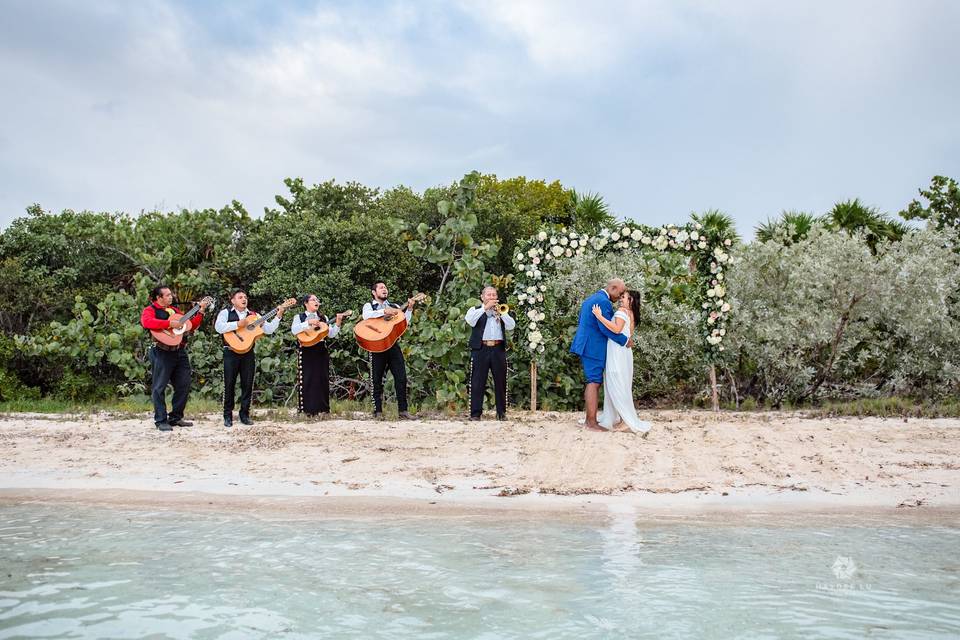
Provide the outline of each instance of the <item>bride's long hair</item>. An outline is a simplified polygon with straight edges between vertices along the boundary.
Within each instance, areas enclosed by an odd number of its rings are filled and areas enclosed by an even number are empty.
[[[642,299],[642,295],[639,291],[633,290],[628,290],[627,292],[630,298],[630,310],[633,314],[634,322],[637,322],[637,318],[639,318],[640,314]]]

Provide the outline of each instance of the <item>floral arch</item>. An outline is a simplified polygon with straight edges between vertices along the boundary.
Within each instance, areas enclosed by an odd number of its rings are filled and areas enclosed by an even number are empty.
[[[546,327],[540,324],[546,318],[543,311],[544,277],[565,260],[591,253],[599,256],[611,252],[621,253],[647,251],[674,252],[688,255],[698,284],[696,302],[700,305],[702,345],[710,365],[710,376],[714,409],[718,409],[715,364],[724,350],[726,327],[732,308],[726,297],[725,270],[730,262],[729,248],[733,240],[721,230],[709,229],[696,221],[683,226],[669,225],[658,227],[630,224],[613,229],[603,229],[594,236],[564,229],[543,230],[521,245],[514,257],[515,275],[515,295],[519,305],[517,342],[529,352],[531,361],[531,409],[536,410],[537,394],[537,366],[541,364],[545,341],[552,337],[544,335]]]

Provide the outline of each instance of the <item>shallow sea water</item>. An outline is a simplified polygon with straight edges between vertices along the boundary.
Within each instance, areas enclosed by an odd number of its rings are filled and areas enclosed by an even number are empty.
[[[786,522],[782,516],[729,518],[722,521],[651,518],[627,511],[592,520],[538,518],[422,517],[331,519],[259,517],[249,514],[22,504],[0,507],[0,638],[419,638],[820,638],[958,638],[960,629],[960,525],[875,517],[797,518]]]

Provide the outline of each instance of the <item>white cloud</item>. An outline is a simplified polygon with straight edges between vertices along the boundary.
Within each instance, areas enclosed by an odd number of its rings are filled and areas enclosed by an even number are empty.
[[[0,26],[0,78],[8,98],[0,103],[0,227],[36,200],[54,211],[64,207],[135,211],[156,206],[218,206],[237,197],[254,213],[270,203],[288,175],[314,182],[333,177],[387,187],[403,183],[417,188],[451,182],[472,168],[508,176],[523,173],[604,194],[618,212],[664,223],[713,206],[736,214],[744,229],[784,208],[821,210],[840,198],[855,197],[894,212],[937,172],[960,177],[960,124],[952,113],[960,94],[950,63],[960,52],[952,27],[960,16],[960,6],[838,2],[828,8],[764,3],[576,2],[529,0],[518,2],[326,4],[305,12],[286,8],[259,22],[255,11],[234,3],[214,17],[199,15],[200,6],[152,2],[14,3]]]

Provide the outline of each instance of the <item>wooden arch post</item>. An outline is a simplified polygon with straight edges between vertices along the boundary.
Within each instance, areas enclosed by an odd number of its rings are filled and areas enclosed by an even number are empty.
[[[530,369],[531,386],[530,395],[530,411],[537,411],[537,366],[535,360],[531,360]]]

